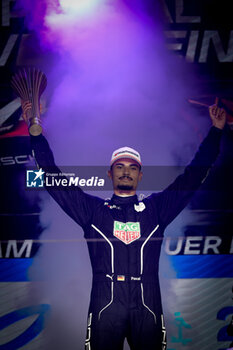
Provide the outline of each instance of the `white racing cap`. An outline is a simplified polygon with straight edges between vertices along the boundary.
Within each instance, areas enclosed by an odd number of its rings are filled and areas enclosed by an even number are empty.
[[[110,164],[112,167],[112,165],[115,161],[123,158],[127,158],[135,160],[140,166],[142,165],[141,161],[141,157],[139,153],[139,152],[132,148],[126,146],[121,148],[120,148],[114,151],[112,155]]]

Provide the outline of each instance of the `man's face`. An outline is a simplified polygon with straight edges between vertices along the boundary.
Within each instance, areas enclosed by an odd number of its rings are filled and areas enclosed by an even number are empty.
[[[122,158],[113,163],[111,170],[108,171],[108,175],[112,181],[113,183],[113,187],[115,192],[118,191],[129,191],[129,194],[133,194],[136,190],[139,181],[141,180],[142,176],[142,172],[141,172],[139,164],[135,161],[131,159],[126,158]]]

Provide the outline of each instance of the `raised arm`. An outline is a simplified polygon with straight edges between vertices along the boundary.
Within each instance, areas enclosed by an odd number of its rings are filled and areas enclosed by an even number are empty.
[[[215,161],[219,153],[222,130],[224,128],[226,121],[226,112],[217,106],[217,100],[214,105],[209,107],[209,113],[213,125],[208,134],[201,144],[194,158],[186,168],[183,174],[177,177],[175,181],[163,191],[157,194],[153,194],[152,197],[157,205],[160,218],[161,225],[165,228],[184,208],[187,205],[195,191],[199,188],[206,178],[210,169]]]
[[[55,200],[69,216],[77,222],[80,226],[84,227],[90,223],[95,207],[102,201],[99,198],[89,195],[82,191],[79,187],[75,186],[68,187],[67,189],[61,188],[46,187],[46,189]],[[60,174],[61,170],[57,167],[55,163],[53,154],[46,138],[42,134],[38,136],[30,136],[31,138],[32,151],[38,167],[42,169],[46,173],[55,173]],[[26,110],[30,108],[30,104],[26,103],[22,105],[23,109],[23,117],[26,118]],[[59,178],[65,178],[63,175]]]

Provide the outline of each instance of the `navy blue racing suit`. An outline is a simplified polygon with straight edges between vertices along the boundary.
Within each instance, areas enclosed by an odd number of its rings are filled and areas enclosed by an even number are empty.
[[[163,234],[166,227],[182,210],[188,203],[191,197],[205,179],[219,152],[220,139],[222,133],[220,129],[212,127],[200,147],[193,160],[185,169],[184,173],[176,178],[174,182],[163,191],[152,195],[139,202],[137,196],[125,197],[119,197],[114,194],[109,201],[87,194],[80,189],[72,190],[55,190],[51,187],[46,189],[70,217],[74,219],[83,229],[87,242],[93,273],[93,280],[87,327],[87,336],[84,349],[99,350],[122,350],[125,337],[132,350],[153,350],[166,349],[166,333],[162,308],[158,274],[159,266],[159,259]],[[32,137],[32,145],[37,163],[45,172],[53,166],[54,172],[60,172],[54,162],[53,155],[45,138],[42,136]]]

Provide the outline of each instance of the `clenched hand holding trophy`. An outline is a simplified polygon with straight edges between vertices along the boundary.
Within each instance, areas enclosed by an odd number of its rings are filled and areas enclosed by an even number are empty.
[[[41,135],[42,131],[40,112],[40,98],[45,89],[47,85],[47,79],[44,73],[38,69],[29,67],[30,68],[23,68],[17,73],[12,77],[11,84],[16,94],[21,98],[21,102],[23,107],[28,103],[31,108],[23,108],[24,113],[23,115],[28,126],[29,132],[31,135],[36,136]]]

